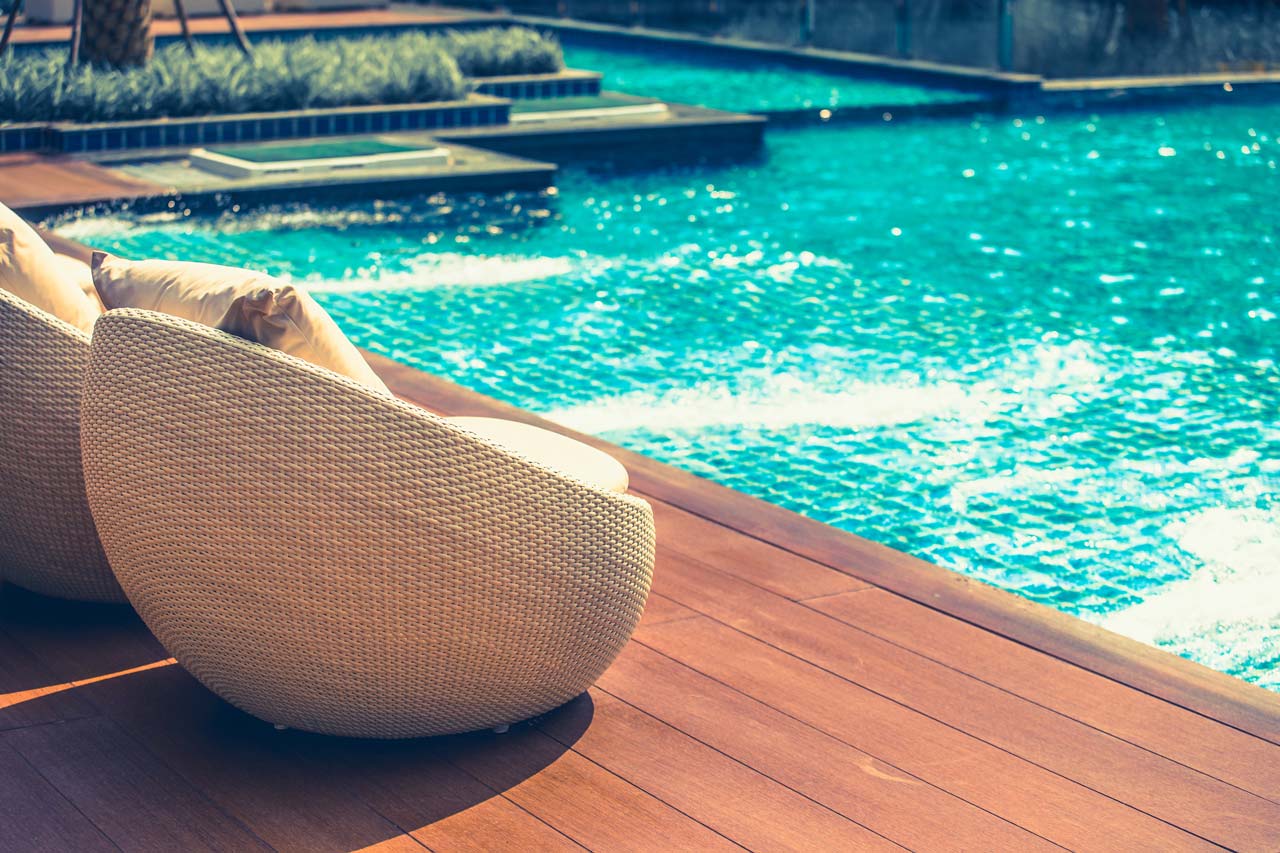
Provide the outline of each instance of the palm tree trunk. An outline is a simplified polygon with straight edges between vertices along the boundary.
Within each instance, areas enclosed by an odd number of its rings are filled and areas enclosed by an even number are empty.
[[[151,29],[151,0],[83,0],[83,21],[81,39],[81,54],[86,61],[119,67],[145,64],[154,53],[154,41]]]

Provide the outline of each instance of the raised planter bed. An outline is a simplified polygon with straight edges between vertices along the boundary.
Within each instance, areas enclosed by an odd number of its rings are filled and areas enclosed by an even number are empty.
[[[57,123],[47,126],[47,149],[69,154],[120,151],[128,149],[190,147],[223,143],[482,126],[508,123],[510,100],[477,94],[460,101],[396,105],[379,105],[279,112],[173,118],[87,124]]]
[[[566,69],[556,73],[515,75],[478,78],[473,80],[477,92],[493,96],[514,99],[539,99],[577,96],[596,95],[600,94],[603,75],[598,72],[575,69]]]

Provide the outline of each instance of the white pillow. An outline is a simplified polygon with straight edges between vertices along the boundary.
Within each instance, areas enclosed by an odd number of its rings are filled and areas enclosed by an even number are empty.
[[[389,395],[389,390],[327,313],[303,290],[258,272],[219,265],[162,260],[131,261],[95,251],[91,265],[93,282],[106,308],[137,308],[165,313],[214,327],[287,353],[346,376],[370,388]]]
[[[29,224],[6,206],[0,203],[0,287],[18,297],[87,333],[91,333],[94,322],[102,312],[102,307],[82,289],[81,285]]]

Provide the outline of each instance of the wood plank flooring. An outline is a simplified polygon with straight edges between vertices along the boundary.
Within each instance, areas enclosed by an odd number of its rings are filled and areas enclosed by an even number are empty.
[[[8,586],[0,597],[0,850],[282,850],[286,851],[669,850],[1280,850],[1280,700],[1277,696],[590,438],[627,463],[635,490],[653,503],[660,541],[654,591],[635,639],[587,696],[511,732],[383,744],[278,732],[222,703],[171,661],[129,609],[53,602]],[[497,415],[541,423],[535,416],[374,355],[369,358],[396,394],[442,414]]]
[[[110,199],[127,200],[160,196],[169,192],[170,188],[132,178],[116,170],[105,168],[89,161],[65,156],[50,156],[32,153],[0,155],[0,201],[11,208],[19,210],[74,206],[84,204],[94,204]]]

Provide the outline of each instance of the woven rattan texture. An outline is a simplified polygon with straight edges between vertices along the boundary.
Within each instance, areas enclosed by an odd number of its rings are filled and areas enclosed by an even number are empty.
[[[119,602],[125,600],[101,548],[86,498],[79,446],[79,412],[81,385],[89,356],[88,335],[14,296],[0,290],[0,578],[42,594],[80,600]]]
[[[443,734],[508,724],[552,709],[584,691],[611,663],[634,631],[650,588],[654,555],[653,514],[645,501],[596,489],[512,455],[427,412],[275,351],[164,315],[129,310],[108,312],[97,324],[86,386],[81,439],[90,500],[106,550],[132,604],[172,655],[213,691],[256,717],[295,728],[332,734],[388,738]]]

